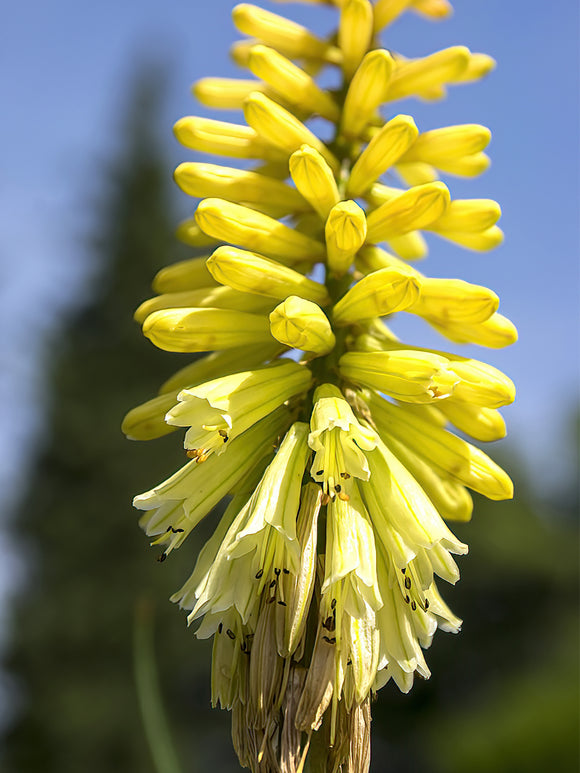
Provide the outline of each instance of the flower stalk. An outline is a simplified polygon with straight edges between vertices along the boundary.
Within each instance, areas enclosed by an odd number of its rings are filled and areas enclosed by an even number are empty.
[[[158,295],[140,306],[136,314],[146,336],[160,349],[203,354],[169,379],[152,398],[129,413],[123,427],[131,439],[151,439],[183,427],[186,464],[168,480],[134,499],[144,529],[163,550],[160,560],[184,545],[194,526],[222,501],[227,507],[186,583],[172,599],[187,610],[200,638],[213,637],[212,703],[232,711],[232,738],[241,764],[256,773],[302,773],[309,758],[312,770],[366,772],[370,763],[370,699],[390,680],[407,693],[416,675],[430,676],[424,654],[437,628],[457,633],[462,623],[443,602],[437,583],[456,583],[460,573],[453,557],[468,552],[446,523],[471,519],[473,505],[469,489],[496,500],[513,496],[510,478],[482,450],[453,433],[456,429],[481,442],[503,437],[506,427],[497,409],[514,401],[514,386],[507,376],[478,360],[398,340],[388,326],[391,315],[410,312],[453,342],[501,348],[516,341],[515,327],[498,312],[499,298],[489,289],[457,279],[429,278],[409,263],[426,255],[432,234],[469,249],[486,251],[501,242],[500,207],[491,199],[452,199],[453,175],[472,177],[487,169],[490,131],[474,123],[422,131],[408,113],[397,113],[392,104],[407,98],[441,99],[449,87],[483,77],[494,65],[490,58],[458,45],[412,61],[380,47],[379,33],[405,11],[439,20],[451,11],[445,0],[347,0],[337,3],[337,33],[325,41],[301,25],[248,3],[235,7],[232,18],[246,38],[231,51],[236,63],[247,71],[242,79],[205,78],[194,86],[194,95],[207,107],[240,111],[240,123],[186,116],[175,125],[177,140],[195,152],[255,162],[250,169],[189,159],[176,169],[175,179],[185,194],[201,199],[193,216],[178,228],[178,237],[208,254],[162,269],[153,282]],[[333,92],[318,84],[318,72],[338,68],[342,85]],[[325,143],[308,124],[313,117],[326,122],[333,139]]]

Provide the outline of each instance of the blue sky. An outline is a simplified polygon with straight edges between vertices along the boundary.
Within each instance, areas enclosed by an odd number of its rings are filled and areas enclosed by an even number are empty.
[[[3,118],[0,124],[0,350],[3,366],[0,376],[2,418],[0,481],[5,498],[13,495],[26,469],[27,452],[38,431],[43,395],[40,363],[48,356],[44,334],[82,287],[86,257],[80,244],[92,220],[91,197],[99,180],[99,166],[114,153],[127,89],[136,64],[150,55],[168,63],[171,84],[165,117],[167,142],[176,161],[190,157],[173,144],[171,125],[181,115],[200,112],[189,93],[189,85],[199,76],[239,74],[228,59],[227,48],[237,37],[229,16],[233,4],[226,0],[138,0],[53,0],[49,3],[21,1],[4,8],[0,40],[0,96]],[[453,19],[436,25],[409,14],[383,35],[384,44],[408,56],[423,55],[448,45],[463,44],[495,56],[499,67],[485,82],[453,89],[448,100],[431,106],[409,101],[396,104],[397,112],[412,112],[422,130],[455,123],[482,123],[492,128],[492,168],[476,181],[447,180],[455,197],[491,197],[502,203],[506,244],[489,254],[470,253],[433,239],[430,256],[421,269],[430,275],[458,277],[491,287],[501,296],[501,308],[520,328],[520,343],[505,351],[481,351],[476,355],[507,371],[519,388],[516,404],[505,411],[513,440],[525,451],[532,474],[540,487],[558,479],[558,469],[570,464],[559,451],[558,441],[564,431],[567,411],[578,402],[578,93],[578,5],[570,0],[554,0],[550,3],[526,0],[457,0]],[[265,3],[266,7],[302,22],[324,34],[334,28],[334,10],[310,5]],[[16,571],[9,558],[6,575]]]

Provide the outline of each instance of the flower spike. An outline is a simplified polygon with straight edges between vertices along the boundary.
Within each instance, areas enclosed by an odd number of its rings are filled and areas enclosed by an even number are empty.
[[[393,314],[412,313],[449,341],[501,349],[517,340],[517,329],[499,310],[499,297],[488,288],[456,278],[430,277],[409,263],[426,257],[431,239],[445,239],[449,249],[489,250],[501,243],[500,206],[489,198],[454,199],[453,176],[473,177],[488,169],[489,129],[471,122],[421,130],[407,110],[392,111],[392,103],[412,97],[427,101],[444,98],[449,87],[483,78],[495,66],[492,58],[457,45],[414,60],[381,47],[379,33],[408,11],[435,22],[451,14],[450,0],[306,0],[335,10],[336,28],[326,39],[293,20],[246,2],[233,8],[234,25],[245,37],[230,49],[235,62],[251,74],[243,79],[208,77],[195,83],[193,94],[205,107],[240,111],[234,120],[188,116],[175,123],[174,134],[183,147],[206,156],[185,159],[175,170],[175,181],[186,195],[201,199],[194,214],[178,226],[177,238],[196,250],[191,257],[160,270],[152,283],[156,296],[143,302],[134,314],[146,337],[166,351],[196,354],[123,420],[123,432],[136,441],[181,432],[185,464],[166,480],[135,498],[141,525],[164,561],[205,517],[216,520],[191,574],[171,600],[188,610],[198,638],[213,638],[211,685],[212,704],[232,711],[232,740],[241,764],[253,772],[306,770],[311,748],[330,770],[369,773],[371,700],[390,681],[406,694],[416,677],[430,677],[425,654],[437,629],[458,633],[462,624],[445,603],[439,587],[459,581],[457,558],[468,551],[447,524],[470,521],[475,507],[470,491],[498,501],[514,495],[509,475],[456,430],[478,442],[498,441],[507,431],[499,409],[513,401],[516,391],[509,377],[478,359],[399,340],[390,327]]]

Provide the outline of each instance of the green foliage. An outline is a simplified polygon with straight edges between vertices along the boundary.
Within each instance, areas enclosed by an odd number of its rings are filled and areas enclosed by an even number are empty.
[[[131,508],[132,495],[150,487],[183,462],[183,452],[174,436],[149,443],[131,443],[122,436],[119,425],[126,410],[155,395],[161,381],[188,359],[160,352],[144,339],[131,317],[133,308],[151,294],[150,281],[160,266],[183,257],[173,235],[177,219],[172,202],[171,164],[158,137],[158,118],[162,111],[162,79],[148,68],[136,84],[123,130],[123,153],[105,172],[98,206],[87,290],[46,345],[44,392],[46,436],[36,443],[27,490],[13,518],[15,538],[29,559],[29,577],[14,606],[11,638],[4,667],[11,672],[22,695],[22,706],[3,742],[2,770],[8,773],[57,773],[152,772],[133,682],[132,629],[136,599],[145,592],[156,608],[162,684],[179,716],[176,728],[189,735],[191,727],[202,728],[215,718],[209,710],[208,647],[197,643],[185,624],[185,616],[166,600],[190,573],[198,547],[189,544],[161,566],[137,524],[138,514]]]

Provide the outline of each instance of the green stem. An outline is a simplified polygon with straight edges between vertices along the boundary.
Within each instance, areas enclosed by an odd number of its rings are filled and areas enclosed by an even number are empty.
[[[135,614],[133,646],[134,652],[134,673],[138,700],[146,738],[148,743],[156,773],[182,773],[180,764],[171,737],[160,691],[154,651],[154,615],[152,603],[144,597],[136,603]]]

